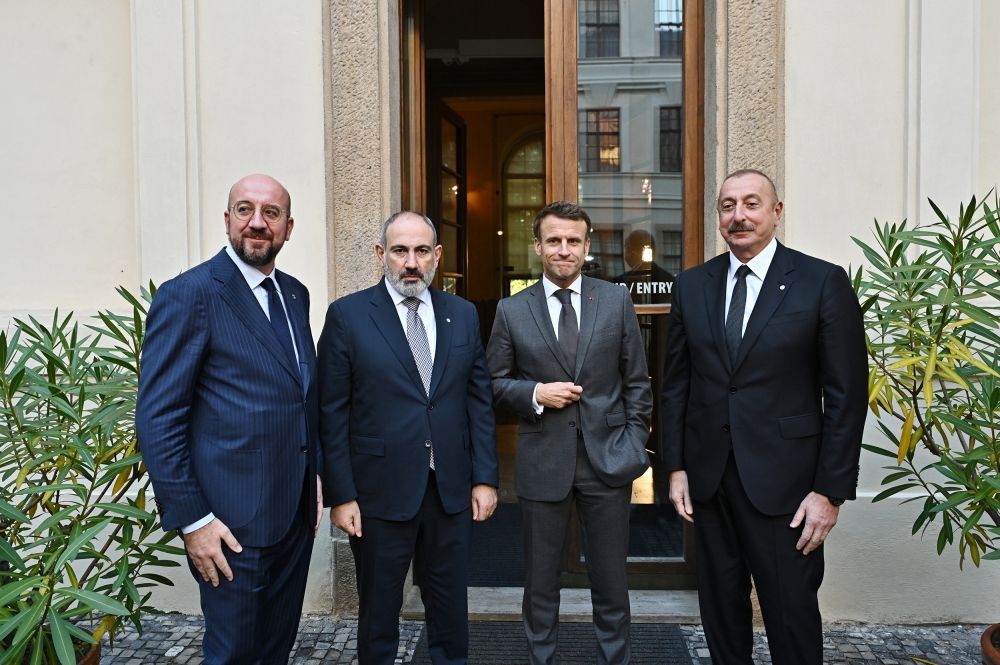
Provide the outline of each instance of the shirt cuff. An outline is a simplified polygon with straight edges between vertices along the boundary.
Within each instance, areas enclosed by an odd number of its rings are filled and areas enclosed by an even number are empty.
[[[181,528],[181,533],[186,535],[205,526],[215,519],[214,513],[209,513],[209,514],[197,521]]]
[[[544,411],[544,406],[540,405],[537,400],[537,389],[542,384],[537,382],[533,392],[532,399],[532,406],[534,411],[536,415],[540,415]]]

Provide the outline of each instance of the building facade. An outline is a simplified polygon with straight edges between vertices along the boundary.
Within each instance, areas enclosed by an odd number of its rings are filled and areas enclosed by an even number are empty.
[[[930,197],[947,210],[1000,184],[1000,65],[988,36],[1000,33],[1000,4],[987,0],[960,3],[756,0],[517,0],[503,4],[433,0],[233,0],[154,2],[139,0],[7,0],[0,4],[0,35],[8,53],[0,62],[6,98],[0,112],[7,287],[0,294],[0,326],[17,316],[72,309],[84,313],[119,304],[113,287],[160,282],[216,253],[225,241],[222,217],[229,185],[247,172],[269,172],[291,190],[297,230],[278,261],[312,291],[312,329],[321,330],[326,302],[369,285],[380,276],[372,251],[382,219],[403,206],[427,211],[441,226],[445,255],[441,285],[475,301],[487,326],[497,299],[525,286],[540,273],[530,248],[530,220],[547,198],[576,198],[596,222],[588,272],[630,287],[645,328],[652,367],[673,275],[725,249],[715,227],[714,196],[725,172],[751,166],[773,174],[786,205],[781,237],[789,246],[855,268],[864,259],[850,237],[869,238],[872,220],[931,221]],[[827,574],[821,600],[826,619],[873,621],[994,621],[1000,568],[959,570],[953,559],[937,557],[933,541],[910,536],[911,512],[893,502],[869,503],[880,488],[880,462],[864,454],[858,500],[847,505],[827,547]],[[630,552],[630,575],[635,588],[691,589],[691,552],[686,535],[663,508],[655,468],[634,490],[634,531],[653,535]],[[330,530],[316,540],[306,610],[350,613],[353,568],[346,542]],[[158,592],[154,605],[197,612],[197,593],[184,568],[175,587]],[[566,563],[568,584],[579,578],[579,556]]]

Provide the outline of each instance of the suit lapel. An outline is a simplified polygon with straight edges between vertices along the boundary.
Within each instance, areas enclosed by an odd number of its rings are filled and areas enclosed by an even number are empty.
[[[275,275],[281,289],[287,315],[288,315],[294,337],[299,363],[299,370],[304,393],[307,389],[311,380],[311,365],[309,360],[314,350],[312,346],[313,342],[308,332],[307,317],[302,300],[287,275],[280,271],[275,270]]]
[[[445,372],[451,348],[452,334],[451,312],[445,299],[438,290],[430,290],[433,305],[436,324],[436,340],[433,369],[429,396],[433,396]]]
[[[423,384],[411,350],[394,303],[389,295],[383,279],[374,287],[370,305],[370,315],[376,327],[384,338],[392,352],[397,358],[415,385],[419,387],[420,393],[424,394]]]
[[[744,335],[742,339],[734,370],[738,368],[744,360],[765,326],[780,304],[793,281],[794,264],[785,248],[779,243],[773,259],[762,284],[761,289],[748,321]]]
[[[240,271],[226,252],[223,250],[212,259],[212,275],[220,284],[219,294],[248,329],[272,355],[284,369],[290,373],[298,382],[302,380],[298,369],[281,349],[277,338],[266,315]]]
[[[725,296],[727,285],[729,254],[726,253],[710,261],[706,265],[707,269],[706,286],[704,290],[709,327],[719,355],[723,360],[724,364],[731,369],[728,350],[724,336],[725,302]]]
[[[576,378],[581,370],[591,341],[596,323],[598,308],[598,295],[595,284],[588,277],[584,277],[581,283],[581,300],[580,325],[575,370],[572,376]]]
[[[570,376],[574,376],[573,368],[570,368],[559,346],[556,338],[548,308],[543,284],[540,278],[536,284],[529,288],[528,306],[543,339],[560,365]]]

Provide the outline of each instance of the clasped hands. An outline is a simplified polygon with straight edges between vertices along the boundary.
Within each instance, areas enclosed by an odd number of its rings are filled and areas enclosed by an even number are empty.
[[[801,502],[789,525],[790,528],[797,528],[804,523],[803,530],[796,544],[796,549],[807,555],[817,549],[825,540],[837,522],[840,508],[832,505],[826,496],[811,491]],[[694,523],[693,506],[689,492],[687,475],[685,470],[674,470],[669,475],[669,497],[678,514],[689,523]]]

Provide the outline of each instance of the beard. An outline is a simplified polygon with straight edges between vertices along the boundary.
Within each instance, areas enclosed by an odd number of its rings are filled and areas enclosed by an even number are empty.
[[[388,265],[383,265],[384,274],[387,281],[401,294],[407,297],[420,297],[433,280],[436,271],[435,267],[429,268],[427,272],[422,273],[418,270],[403,269],[402,271],[398,272],[393,271]],[[404,282],[403,278],[409,276],[415,276],[419,278],[419,282],[411,283]]]
[[[260,267],[265,266],[271,263],[277,255],[279,248],[274,245],[273,238],[264,234],[248,233],[241,236],[237,239],[230,238],[231,245],[236,253],[246,264],[256,267]],[[250,250],[245,243],[245,239],[266,240],[271,242],[264,248],[257,250]]]

